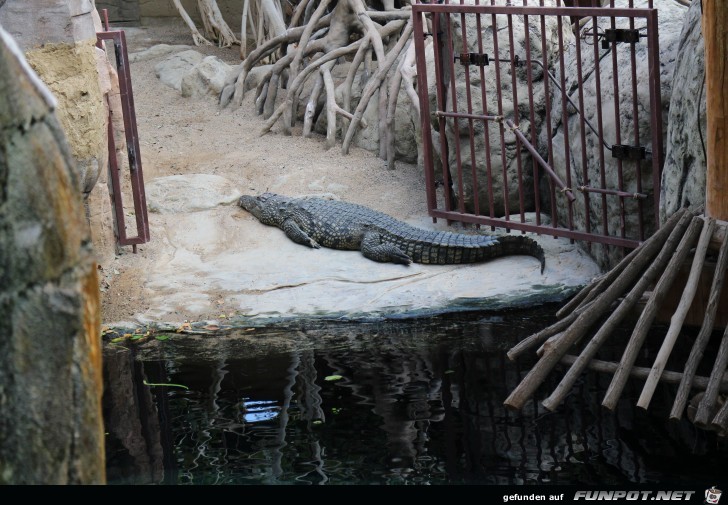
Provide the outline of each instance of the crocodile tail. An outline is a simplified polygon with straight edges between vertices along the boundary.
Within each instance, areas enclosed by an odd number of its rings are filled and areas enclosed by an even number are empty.
[[[490,248],[494,253],[492,257],[496,257],[512,255],[529,255],[539,260],[541,265],[541,273],[542,275],[545,267],[545,255],[543,250],[539,243],[529,237],[521,235],[503,235],[497,237],[498,245]]]

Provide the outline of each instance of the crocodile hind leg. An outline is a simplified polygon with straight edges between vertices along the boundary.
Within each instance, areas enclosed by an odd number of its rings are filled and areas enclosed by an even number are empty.
[[[364,234],[361,244],[361,251],[366,258],[380,262],[391,262],[406,265],[412,264],[412,259],[395,245],[388,243],[382,243],[380,234],[375,232],[369,232]]]
[[[284,221],[281,228],[290,239],[295,242],[312,248],[320,248],[320,245],[303,231],[294,220],[289,218]]]

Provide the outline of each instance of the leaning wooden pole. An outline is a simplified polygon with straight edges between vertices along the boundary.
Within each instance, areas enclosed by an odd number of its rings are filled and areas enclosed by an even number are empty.
[[[728,148],[728,102],[723,95],[728,88],[728,3],[724,0],[702,0],[702,23],[705,48],[707,138],[706,214],[719,220],[728,221]]]

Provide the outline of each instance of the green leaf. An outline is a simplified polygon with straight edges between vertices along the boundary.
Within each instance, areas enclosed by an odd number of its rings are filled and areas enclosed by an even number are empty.
[[[134,334],[133,336],[132,334],[131,340],[135,341],[140,339],[144,337],[144,335],[142,334]]]
[[[315,420],[311,423],[314,425],[319,425],[323,424],[323,421],[321,420]]]
[[[171,337],[168,335],[159,335],[155,337],[156,339],[157,340],[164,341],[169,339]]]
[[[188,390],[190,389],[186,386],[178,384],[168,383],[149,383],[145,380],[143,380],[143,384],[149,386],[157,386],[176,387],[183,388]]]
[[[444,374],[451,374],[455,373],[455,370],[450,369],[445,371],[444,370]]]
[[[324,378],[325,381],[337,381],[343,379],[343,376],[339,375],[331,375]]]
[[[113,343],[116,343],[124,341],[126,339],[123,337],[118,337],[113,339],[109,342]]]

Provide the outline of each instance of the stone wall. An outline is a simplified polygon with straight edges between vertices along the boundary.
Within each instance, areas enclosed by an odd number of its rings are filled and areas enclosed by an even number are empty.
[[[701,10],[699,1],[693,1],[684,21],[675,68],[667,127],[666,157],[662,175],[660,217],[663,221],[681,207],[689,205],[699,205],[705,202],[707,162],[705,156],[706,122],[706,109],[704,54],[704,45],[701,28]]]
[[[83,194],[97,258],[102,265],[109,263],[115,256],[115,241],[107,177],[108,156],[107,125],[108,111],[105,98],[110,89],[108,61],[104,52],[95,47],[97,31],[101,29],[93,3],[89,0],[7,0],[0,8],[0,26],[6,27],[25,54],[31,66],[51,90],[58,101],[57,114],[67,138],[75,162],[73,166],[77,173],[78,189]]]
[[[55,112],[56,100],[28,65],[10,36],[0,27],[0,484],[96,484],[104,482],[104,434],[101,410],[102,390],[99,285],[74,161]]]

